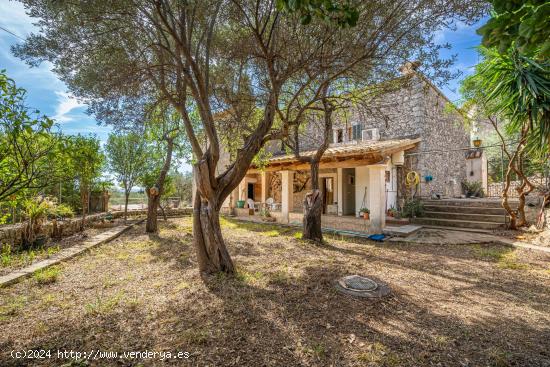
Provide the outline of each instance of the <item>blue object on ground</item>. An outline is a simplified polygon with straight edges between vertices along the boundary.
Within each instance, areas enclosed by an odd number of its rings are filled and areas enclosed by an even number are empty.
[[[368,239],[374,240],[375,241],[382,242],[383,240],[386,236],[383,234],[374,234],[369,236],[368,235]]]

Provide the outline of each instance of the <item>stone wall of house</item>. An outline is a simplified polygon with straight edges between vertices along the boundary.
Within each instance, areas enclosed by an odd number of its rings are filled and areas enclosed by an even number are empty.
[[[417,169],[422,177],[421,196],[428,197],[435,193],[450,197],[460,196],[462,192],[461,183],[466,180],[466,162],[464,149],[469,148],[470,144],[469,132],[465,126],[464,120],[460,114],[443,95],[426,81],[426,86],[424,87],[423,112],[421,123],[422,127],[422,140],[417,149],[424,153],[419,155]],[[432,176],[433,180],[427,184],[425,176]]]
[[[354,108],[346,115],[337,117],[338,121],[334,123],[334,128],[342,128],[347,133],[348,128],[356,124],[361,124],[362,129],[378,128],[381,140],[385,140],[412,137],[419,137],[422,133],[422,126],[421,122],[423,113],[423,88],[425,84],[420,78],[413,76],[398,78],[395,90],[383,94],[372,100],[358,105]]]
[[[20,223],[12,225],[4,225],[0,227],[0,247],[4,244],[9,244],[15,251],[22,241],[22,235],[25,223]],[[57,221],[56,224],[59,232],[64,237],[72,235],[80,231],[80,218],[72,218],[61,221]],[[180,208],[178,209],[167,209],[165,210],[167,217],[187,216],[192,214],[192,208]],[[86,221],[87,226],[92,226],[103,220],[105,217],[106,213],[99,213],[87,216]],[[45,235],[51,238],[54,228],[54,224],[52,221],[48,221],[43,224],[39,235]],[[128,212],[130,217],[147,215],[147,210],[134,210]],[[124,213],[121,211],[113,212],[113,218],[122,218]],[[160,210],[157,215],[162,216]]]
[[[464,125],[462,116],[451,106],[449,101],[425,78],[417,75],[413,75],[409,77],[402,78],[403,85],[399,89],[383,95],[371,102],[369,107],[359,106],[352,111],[349,117],[336,123],[334,128],[343,128],[346,132],[348,126],[360,123],[363,129],[378,128],[381,140],[395,139],[419,136],[422,140],[416,148],[408,151],[407,154],[423,152],[431,152],[410,156],[407,162],[407,170],[415,170],[421,175],[422,181],[418,191],[420,196],[430,196],[435,193],[452,197],[461,195],[461,182],[466,179],[466,163],[463,148],[468,148],[470,144],[469,132]],[[434,179],[428,183],[424,178],[430,176]]]

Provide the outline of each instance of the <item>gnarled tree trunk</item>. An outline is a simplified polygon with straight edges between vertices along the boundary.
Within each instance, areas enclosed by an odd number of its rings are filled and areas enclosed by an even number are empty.
[[[323,199],[318,185],[319,180],[318,176],[319,162],[311,162],[310,168],[312,187],[312,191],[306,195],[304,199],[303,230],[302,238],[318,242],[323,242],[321,221],[322,217]]]
[[[511,207],[508,200],[508,192],[510,185],[511,177],[511,173],[512,169],[509,166],[513,163],[510,161],[508,169],[506,173],[505,180],[505,187],[502,193],[502,200],[501,202],[503,207],[506,211],[510,218],[509,228],[514,230],[517,229],[517,216],[515,211]]]
[[[147,218],[146,223],[146,233],[153,233],[158,231],[157,216],[157,211],[160,199],[160,195],[156,193],[150,193],[149,190],[147,194],[148,198]]]
[[[156,183],[156,187],[152,191],[150,187],[147,191],[148,201],[148,205],[146,227],[146,233],[153,233],[158,231],[157,217],[157,213],[164,187],[164,183],[170,167],[171,163],[174,142],[174,138],[167,138],[167,148],[165,161],[158,178]]]
[[[211,274],[218,272],[234,273],[234,266],[226,247],[222,235],[219,220],[219,209],[217,209],[217,205],[201,199],[200,194],[197,193],[194,203],[193,218],[193,241],[197,254],[200,272]]]

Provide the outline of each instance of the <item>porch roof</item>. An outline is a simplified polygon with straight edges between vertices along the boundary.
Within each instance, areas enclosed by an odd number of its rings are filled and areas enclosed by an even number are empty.
[[[355,144],[351,143],[346,143],[330,146],[323,155],[323,160],[325,160],[340,157],[353,157],[376,154],[381,155],[381,156],[412,148],[422,139],[416,138],[414,139],[402,139],[384,140],[360,142]],[[299,161],[293,154],[284,154],[286,155],[275,156],[269,159],[269,164],[290,163]],[[308,157],[313,156],[316,152],[316,150],[312,150],[299,153],[304,157]]]

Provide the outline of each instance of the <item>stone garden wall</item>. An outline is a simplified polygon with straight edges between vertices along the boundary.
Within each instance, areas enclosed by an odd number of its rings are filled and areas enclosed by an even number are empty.
[[[20,245],[22,241],[22,234],[25,223],[20,223],[12,225],[4,225],[0,227],[0,246],[3,244],[10,244],[14,250],[17,250],[18,245]],[[63,237],[72,235],[80,231],[80,217],[76,217],[69,219],[56,222],[57,227]],[[192,208],[182,208],[178,209],[165,209],[167,217],[188,216],[192,214]],[[101,222],[105,217],[106,213],[99,213],[87,216],[86,220],[87,226],[89,226]],[[54,223],[49,221],[44,223],[39,234],[51,237],[54,229]],[[128,212],[129,217],[145,216],[148,210],[144,210],[134,210]],[[123,218],[123,212],[118,211],[112,213],[114,218]],[[158,215],[162,217],[162,213],[159,210]]]

